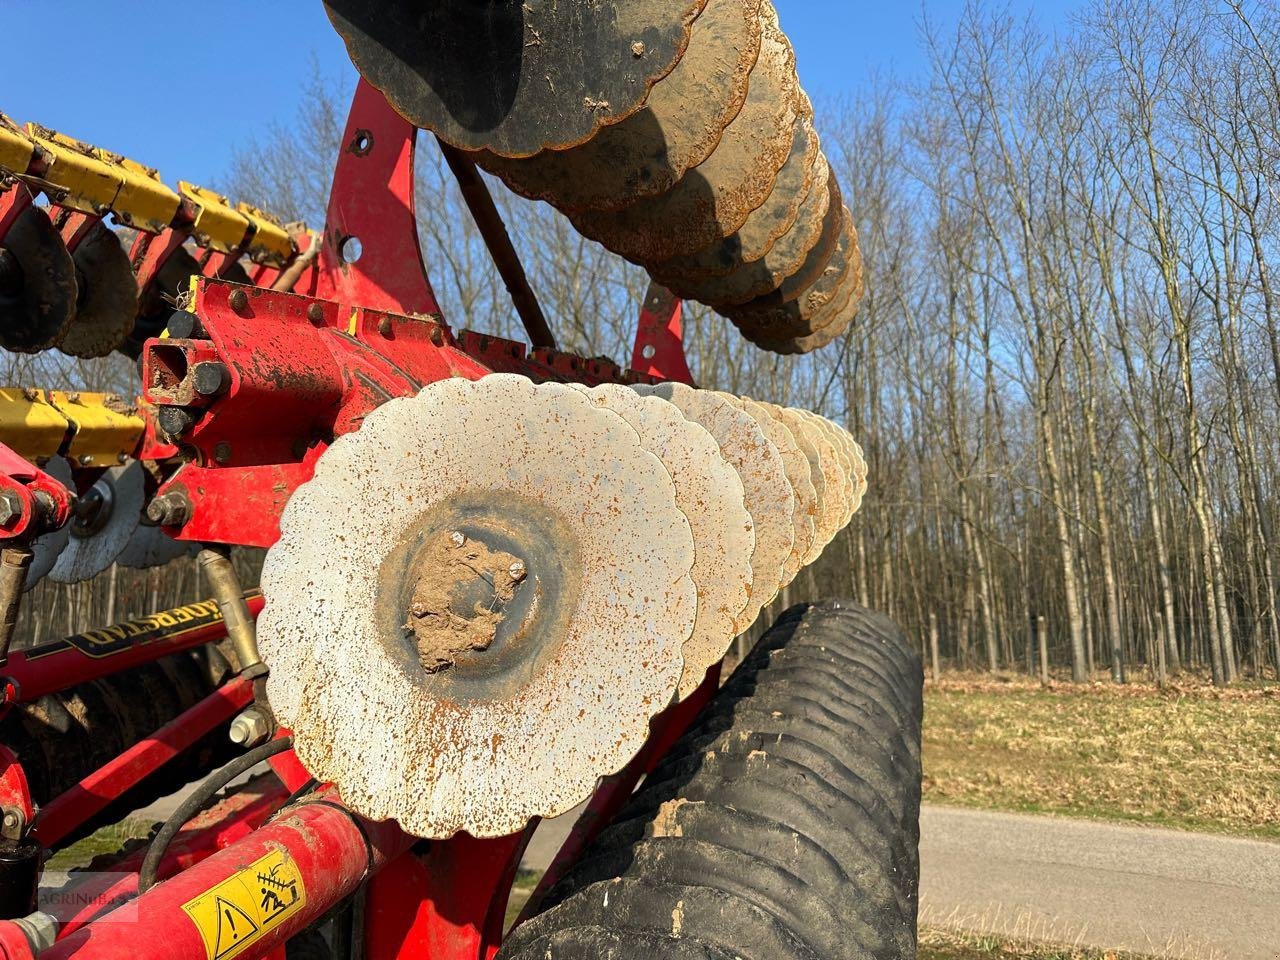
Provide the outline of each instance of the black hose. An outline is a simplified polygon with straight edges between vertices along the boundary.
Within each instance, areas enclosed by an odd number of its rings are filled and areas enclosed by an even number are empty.
[[[231,781],[264,760],[290,749],[293,743],[292,737],[284,737],[259,746],[233,760],[203,782],[190,797],[179,806],[156,834],[149,847],[139,872],[138,893],[143,894],[155,884],[160,863],[173,837],[208,804],[215,794]]]

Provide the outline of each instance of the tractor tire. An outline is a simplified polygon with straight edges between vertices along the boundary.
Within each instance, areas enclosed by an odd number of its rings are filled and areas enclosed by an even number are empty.
[[[899,628],[882,616],[848,602],[829,602],[792,608],[778,619],[690,728],[656,767],[613,822],[545,898],[538,914],[512,931],[498,960],[583,960],[618,956],[642,960],[835,960],[839,958],[915,958],[923,668]]]

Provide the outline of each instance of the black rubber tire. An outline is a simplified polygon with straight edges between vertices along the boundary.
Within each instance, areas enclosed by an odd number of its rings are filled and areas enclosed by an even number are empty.
[[[538,914],[514,930],[498,954],[499,960],[578,960],[625,957],[635,960],[834,960],[838,958],[915,958],[923,669],[917,656],[890,620],[848,602],[830,602],[793,608],[782,615],[606,830],[546,897]]]

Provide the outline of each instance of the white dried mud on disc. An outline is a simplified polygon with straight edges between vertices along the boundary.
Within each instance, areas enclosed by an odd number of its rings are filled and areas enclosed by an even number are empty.
[[[267,602],[259,622],[259,644],[271,672],[267,692],[280,721],[293,730],[298,757],[318,780],[334,782],[351,808],[375,820],[394,818],[413,835],[440,839],[464,830],[476,837],[507,836],[534,816],[557,816],[589,797],[599,778],[619,770],[648,738],[650,718],[673,701],[682,668],[681,649],[694,628],[693,537],[666,470],[624,421],[564,384],[536,385],[515,375],[493,375],[476,382],[454,379],[433,383],[415,397],[392,400],[371,413],[359,431],[339,438],[318,461],[314,478],[296,491],[281,519],[281,539],[269,553],[261,579]],[[438,576],[432,563],[453,529],[500,555],[520,550],[527,572],[503,601],[462,618],[470,593],[436,618],[441,625],[482,623],[497,609],[498,631],[490,644],[454,650],[444,669],[424,669],[422,637],[404,626],[424,613],[410,609],[424,586],[492,587],[482,570],[460,581],[457,566]]]
[[[748,628],[781,588],[785,565],[791,554],[794,537],[794,494],[787,480],[781,453],[767,438],[754,418],[718,394],[675,383],[665,383],[654,386],[638,385],[633,388],[642,395],[656,395],[671,402],[688,418],[705,428],[717,443],[724,457],[740,476],[743,485],[745,505],[754,525],[755,545],[751,558],[752,576],[751,595],[735,626],[739,633]]]
[[[847,509],[847,501],[843,499],[844,485],[840,480],[833,446],[818,428],[794,410],[771,404],[764,405],[789,428],[809,462],[811,478],[815,492],[814,537],[810,548],[803,561],[806,566],[815,562],[838,531]]]
[[[71,536],[71,523],[69,522],[58,529],[50,531],[36,538],[32,543],[33,558],[28,568],[23,590],[30,590],[50,573]],[[42,467],[43,471],[74,493],[74,481],[72,468],[67,460],[60,456],[54,456]]]
[[[666,193],[640,201],[618,212],[587,212],[569,215],[579,232],[621,255],[643,265],[691,254],[735,233],[767,199],[792,147],[794,123],[804,105],[796,73],[794,52],[779,27],[773,5],[765,0],[760,9],[764,33],[759,56],[752,73],[746,102],[705,161],[692,169]]]
[[[820,447],[820,453],[824,458],[824,479],[838,491],[837,498],[839,509],[835,530],[831,533],[832,539],[847,525],[855,510],[854,504],[856,488],[856,482],[853,475],[853,466],[832,423],[825,418],[806,410],[798,408],[790,408],[812,426],[824,442]]]
[[[109,568],[129,542],[139,523],[145,493],[143,467],[136,461],[127,465],[110,469],[96,483],[85,499],[95,492],[102,495],[103,508],[96,520],[82,521],[73,516],[69,523],[71,535],[48,576],[56,582],[73,583],[89,579]]]
[[[863,448],[854,439],[849,431],[837,424],[831,423],[832,427],[836,433],[837,437],[843,441],[845,452],[850,461],[851,475],[854,482],[853,504],[851,504],[850,517],[859,510],[868,486],[868,469]]]
[[[765,258],[777,240],[791,229],[808,194],[813,170],[820,153],[820,140],[812,122],[812,109],[805,98],[806,108],[795,123],[792,150],[778,176],[767,201],[750,214],[741,228],[732,235],[693,254],[652,265],[651,274],[667,286],[704,282],[707,278],[724,276],[748,263],[754,263]]]
[[[726,127],[741,110],[761,44],[760,0],[710,0],[693,24],[688,47],[673,71],[653,86],[644,107],[622,122],[601,128],[592,138],[580,146],[564,151],[544,151],[527,158],[507,159],[483,151],[476,160],[518,194],[530,199],[547,201],[563,211],[618,210],[642,199],[659,195],[672,188],[689,169],[703,162],[719,142]]]
[[[678,695],[682,700],[698,688],[710,666],[722,660],[736,634],[735,624],[748,603],[752,578],[751,559],[755,541],[752,519],[746,508],[742,481],[706,428],[686,418],[673,404],[657,396],[643,396],[622,385],[604,385],[593,388],[579,387],[596,403],[624,418],[638,433],[642,445],[662,461],[674,482],[676,502],[688,519],[693,533],[695,557],[692,575],[698,594],[698,610],[693,632],[683,649],[684,666]]]
[[[794,498],[793,522],[794,530],[792,549],[784,568],[783,587],[792,582],[804,565],[804,558],[812,547],[815,531],[816,495],[808,461],[790,430],[766,405],[747,398],[724,394],[727,399],[736,403],[756,420],[765,436],[778,450],[782,457],[786,479],[792,490]]]

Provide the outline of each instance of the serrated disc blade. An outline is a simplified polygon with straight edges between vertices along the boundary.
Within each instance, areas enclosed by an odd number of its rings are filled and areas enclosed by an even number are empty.
[[[724,457],[738,473],[743,484],[745,505],[754,523],[755,544],[752,555],[752,586],[750,600],[735,625],[739,633],[746,631],[781,588],[785,567],[793,546],[795,497],[787,480],[781,454],[767,438],[754,418],[722,396],[676,383],[664,383],[655,386],[637,385],[633,389],[645,396],[656,395],[671,402],[688,418],[705,428],[717,443]]]
[[[736,634],[735,624],[748,603],[752,578],[751,559],[755,541],[751,516],[746,508],[742,481],[707,430],[686,418],[673,404],[657,396],[642,396],[627,387],[611,384],[592,388],[580,387],[594,402],[619,415],[638,432],[642,445],[659,457],[674,482],[677,504],[689,520],[696,556],[691,574],[698,592],[698,608],[694,629],[683,649],[684,666],[679,687],[679,698],[684,699],[700,685],[709,667],[723,658]]]
[[[509,159],[483,153],[476,157],[483,168],[501,178],[512,190],[527,198],[547,201],[563,211],[618,210],[644,198],[664,193],[677,183],[686,171],[705,160],[742,106],[761,44],[760,0],[711,0],[693,25],[687,50],[672,72],[655,84],[643,108],[623,121],[600,129],[589,141],[569,150],[546,151],[527,158]]]
[[[49,575],[55,582],[72,583],[87,580],[109,568],[129,542],[139,522],[144,498],[144,474],[141,464],[134,462],[108,470],[80,500],[97,502],[99,506],[92,516],[82,518],[78,515],[70,522],[71,536]]]
[[[797,410],[770,405],[791,429],[810,464],[816,502],[814,542],[805,560],[806,565],[814,563],[842,526],[848,510],[846,483],[841,473],[833,444],[820,429]]]
[[[843,221],[839,190],[834,177],[830,174],[824,159],[820,162],[813,186],[792,229],[777,241],[767,257],[760,261],[743,265],[739,270],[688,289],[674,291],[688,293],[688,298],[706,302],[719,312],[726,312],[743,303],[784,303],[795,299],[820,278],[836,247]]]
[[[651,274],[665,285],[694,284],[725,275],[748,263],[754,263],[765,257],[776,241],[792,227],[808,194],[814,167],[821,152],[819,138],[812,125],[811,110],[796,120],[792,149],[765,203],[751,213],[741,228],[731,235],[696,253],[651,265]]]
[[[749,398],[724,394],[725,398],[735,403],[756,420],[765,436],[777,449],[782,459],[785,476],[794,496],[792,548],[783,568],[783,586],[789,584],[804,566],[804,558],[812,546],[815,528],[814,519],[816,497],[808,461],[790,430],[767,406]]]
[[[624,421],[571,387],[494,374],[475,382],[453,379],[433,383],[415,397],[392,400],[371,413],[357,432],[340,437],[319,459],[313,478],[294,494],[282,516],[280,540],[268,555],[261,579],[267,601],[258,629],[273,710],[294,733],[296,752],[314,777],[337,784],[345,803],[371,819],[395,818],[414,836],[447,837],[463,829],[475,837],[508,835],[536,816],[557,816],[590,796],[598,779],[621,768],[648,738],[650,718],[672,702],[682,669],[681,649],[693,630],[696,612],[693,538],[665,468]]]
[[[22,278],[12,289],[0,289],[0,346],[14,352],[33,353],[48,349],[66,328],[74,316],[77,290],[74,265],[63,241],[44,210],[32,206],[21,213],[3,240],[3,248],[16,262]],[[17,185],[11,189],[26,189]]]
[[[124,343],[133,328],[139,308],[138,287],[128,256],[115,233],[99,221],[76,248],[72,256],[77,271],[78,293],[75,317],[55,343],[59,350],[71,356],[89,358],[106,356]]]
[[[786,354],[807,353],[825,346],[846,333],[857,315],[864,291],[862,263],[858,258],[853,263],[833,298],[813,319],[814,330],[810,333],[786,340],[778,341],[771,338],[767,340],[759,339],[744,331],[744,335],[769,349]]]
[[[415,2],[411,0],[326,0],[326,10],[361,75],[383,93],[399,114],[463,150],[487,149],[504,157],[528,156],[544,149],[564,149],[586,141],[601,127],[629,116],[644,104],[651,85],[671,71],[686,49],[691,26],[707,0],[629,0],[625,3],[601,3],[596,0],[471,0],[465,3]]]
[[[24,590],[29,590],[46,577],[54,566],[71,536],[70,522],[57,529],[46,533],[35,539],[32,545],[33,558],[27,572]],[[65,458],[55,455],[41,469],[74,493],[74,480],[71,466]]]
[[[173,539],[160,528],[145,522],[140,522],[125,548],[117,558],[117,563],[126,568],[145,569],[164,565],[181,557],[193,555],[199,548],[197,544]]]
[[[784,344],[791,339],[804,337],[832,324],[856,292],[859,299],[861,294],[861,258],[856,230],[847,209],[842,209],[843,223],[828,261],[817,281],[801,296],[785,302],[767,296],[723,311],[747,338],[768,349],[778,349],[774,344]]]
[[[759,57],[752,73],[746,101],[706,161],[689,171],[668,193],[638,202],[621,211],[571,214],[570,219],[581,233],[627,258],[644,265],[695,252],[739,230],[751,212],[764,203],[790,151],[795,120],[802,104],[792,48],[778,26],[776,12],[766,0],[762,5],[763,40]]]

